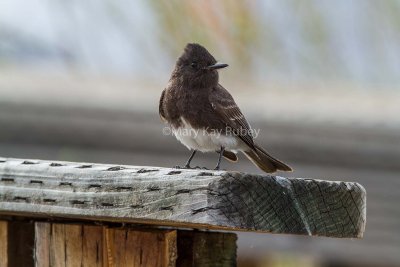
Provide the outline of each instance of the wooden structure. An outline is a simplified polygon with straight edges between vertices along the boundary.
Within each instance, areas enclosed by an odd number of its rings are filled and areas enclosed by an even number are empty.
[[[360,184],[349,182],[337,182],[263,175],[254,175],[234,172],[199,170],[182,170],[152,167],[124,166],[0,158],[0,267],[11,266],[236,266],[236,235],[224,231],[247,231],[359,238],[364,232],[366,220],[366,192]]]

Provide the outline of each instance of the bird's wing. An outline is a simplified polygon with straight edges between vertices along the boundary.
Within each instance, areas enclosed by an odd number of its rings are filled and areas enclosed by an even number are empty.
[[[161,119],[165,122],[166,122],[166,120],[164,110],[164,106],[163,108],[164,99],[166,90],[165,88],[162,92],[159,102],[159,114]]]
[[[243,141],[251,148],[255,150],[253,138],[250,126],[246,120],[244,116],[235,102],[233,98],[227,90],[220,85],[219,85],[210,93],[209,98],[212,107],[219,118],[226,126],[231,128],[235,132],[239,138]]]

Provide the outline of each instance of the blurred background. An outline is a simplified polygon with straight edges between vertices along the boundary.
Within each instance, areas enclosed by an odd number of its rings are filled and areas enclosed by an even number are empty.
[[[163,126],[158,115],[158,100],[178,57],[187,42],[197,42],[207,47],[218,60],[229,64],[229,68],[220,71],[220,81],[232,94],[253,127],[262,129],[257,141],[275,156],[290,164],[296,172],[280,175],[360,182],[367,189],[367,228],[363,240],[264,234],[238,233],[238,266],[260,267],[279,266],[400,266],[400,96],[400,1],[346,0],[191,1],[61,0],[1,0],[0,5],[0,156],[139,165],[173,166],[184,163],[190,153],[174,137],[162,135]],[[242,155],[238,164],[222,163],[225,169],[261,173]],[[195,158],[194,164],[213,167],[217,159],[217,154],[204,154]]]

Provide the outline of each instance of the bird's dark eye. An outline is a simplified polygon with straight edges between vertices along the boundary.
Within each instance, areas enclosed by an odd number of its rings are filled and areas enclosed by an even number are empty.
[[[197,62],[193,62],[190,64],[192,68],[197,68],[198,65]]]

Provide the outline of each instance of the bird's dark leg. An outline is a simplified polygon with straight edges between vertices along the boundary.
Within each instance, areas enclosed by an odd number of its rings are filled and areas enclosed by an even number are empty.
[[[191,155],[184,166],[183,167],[176,165],[178,166],[174,166],[174,168],[181,169],[207,169],[204,167],[200,167],[198,166],[194,167],[190,167],[191,160],[192,160],[197,151],[198,150],[193,150],[193,151]]]
[[[187,161],[184,167],[185,168],[190,168],[188,169],[192,168],[190,166],[191,161],[196,153],[197,151],[198,150],[193,150],[192,154],[191,155]]]
[[[219,156],[217,164],[215,168],[215,170],[219,170],[220,169],[220,165],[223,153],[225,149],[225,148],[221,146],[221,148],[219,152]]]

